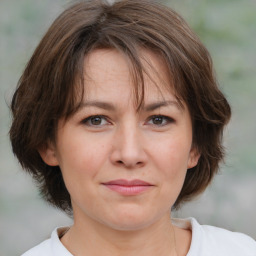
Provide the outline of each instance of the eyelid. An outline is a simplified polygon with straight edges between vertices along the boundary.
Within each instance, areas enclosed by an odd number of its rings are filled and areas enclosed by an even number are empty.
[[[151,124],[154,126],[158,127],[162,127],[167,125],[171,123],[174,123],[175,121],[173,118],[165,115],[160,115],[161,114],[157,115],[153,115],[148,118],[146,122],[147,123],[154,118],[155,118],[159,117],[164,119],[168,122],[165,124]]]
[[[87,127],[100,128],[104,126],[109,124],[110,123],[108,118],[104,115],[91,115],[87,117],[82,119],[81,122],[83,124],[89,126]],[[98,117],[104,119],[105,119],[108,124],[98,125],[87,124],[89,123],[87,122],[91,120],[89,119],[95,118]]]

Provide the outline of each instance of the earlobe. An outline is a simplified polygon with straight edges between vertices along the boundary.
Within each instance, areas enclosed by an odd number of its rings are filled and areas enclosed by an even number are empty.
[[[56,151],[54,146],[52,142],[47,142],[46,144],[41,147],[38,151],[43,161],[48,165],[53,166],[57,166],[59,165],[58,160],[56,155]]]
[[[192,148],[194,149],[191,149],[189,157],[187,169],[188,169],[192,168],[196,166],[200,157],[200,154],[196,148]]]

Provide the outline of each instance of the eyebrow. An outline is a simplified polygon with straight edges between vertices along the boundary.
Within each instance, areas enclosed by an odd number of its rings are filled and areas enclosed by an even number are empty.
[[[147,112],[153,111],[162,107],[174,106],[175,107],[179,110],[181,110],[183,109],[183,105],[174,100],[168,100],[170,101],[165,101],[155,102],[145,105],[142,106],[142,109]],[[81,104],[80,108],[91,107],[95,107],[106,110],[113,111],[117,108],[112,104],[112,103],[100,101],[86,101]]]
[[[145,111],[149,112],[162,107],[173,106],[177,107],[180,110],[182,110],[182,106],[180,102],[179,104],[178,102],[174,100],[170,100],[168,101],[163,101],[159,102],[151,103],[143,107],[144,110],[145,108]]]
[[[81,106],[80,106],[81,108],[88,107],[95,107],[103,109],[112,111],[116,109],[115,108],[113,104],[111,103],[99,101],[85,101],[87,102],[82,102]]]

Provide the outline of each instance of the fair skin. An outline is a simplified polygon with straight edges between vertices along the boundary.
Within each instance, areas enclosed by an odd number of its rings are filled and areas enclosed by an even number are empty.
[[[92,51],[85,59],[85,94],[83,106],[67,121],[60,120],[55,144],[49,143],[47,147],[39,151],[46,164],[54,166],[59,165],[67,188],[70,193],[74,215],[74,224],[61,240],[65,247],[74,255],[83,255],[94,256],[107,255],[116,256],[145,255],[150,256],[187,255],[191,241],[191,232],[172,226],[170,218],[170,210],[181,190],[187,170],[197,164],[199,156],[192,146],[192,126],[189,112],[185,104],[181,108],[172,92],[160,84],[168,82],[167,72],[163,61],[151,51],[142,50],[145,59],[153,66],[155,71],[150,70],[149,66],[144,63],[150,74],[152,79],[145,76],[145,99],[142,107],[137,113],[134,101],[133,88],[128,65],[124,57],[115,50],[100,49]],[[125,182],[130,184],[120,184],[120,180]]]

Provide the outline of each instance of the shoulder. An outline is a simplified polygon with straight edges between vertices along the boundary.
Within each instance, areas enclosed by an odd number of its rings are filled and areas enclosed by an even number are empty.
[[[59,238],[59,234],[63,232],[66,228],[64,228],[62,227],[54,230],[51,235],[51,238],[46,240],[28,251],[21,255],[22,256],[60,256],[58,255],[67,256],[72,256],[65,247],[64,247]]]
[[[233,232],[220,228],[212,226],[204,225],[200,225],[196,220],[192,218],[191,220],[192,230],[192,243],[196,244],[196,247],[200,247],[200,249],[209,255],[224,255],[241,256],[239,255],[248,256],[256,256],[256,241],[250,237],[246,235],[241,233]]]
[[[187,256],[223,256],[231,255],[234,256],[256,256],[256,241],[246,235],[241,233],[233,232],[220,228],[212,226],[205,225],[201,225],[193,218],[186,219],[173,219],[173,224],[183,229],[190,229],[192,232],[192,238],[189,251]]]
[[[51,255],[50,243],[51,243],[49,238],[48,240],[46,240],[33,248],[21,255],[22,256],[36,256],[47,255],[51,256],[52,254]]]

